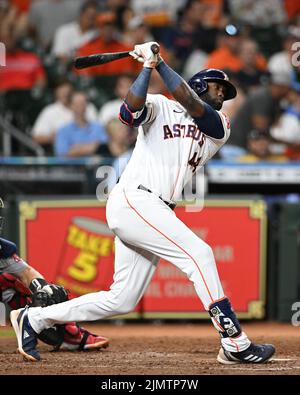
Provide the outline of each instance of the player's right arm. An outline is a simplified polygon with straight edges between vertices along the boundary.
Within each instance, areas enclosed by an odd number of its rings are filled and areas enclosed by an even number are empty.
[[[136,80],[132,84],[124,101],[122,105],[121,105],[119,117],[122,122],[131,127],[135,126],[139,126],[145,120],[147,116],[147,108],[145,105],[149,83],[151,75],[152,69],[150,68],[143,68]]]

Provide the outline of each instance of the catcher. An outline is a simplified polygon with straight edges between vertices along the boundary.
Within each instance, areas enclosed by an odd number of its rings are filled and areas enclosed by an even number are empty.
[[[61,286],[53,284],[49,284],[42,275],[17,255],[17,246],[12,242],[0,237],[0,301],[9,305],[12,310],[18,309],[26,306],[26,305],[43,307],[67,301],[68,295],[65,289]],[[57,325],[53,328],[47,329],[39,335],[39,339],[45,343],[54,347],[55,350],[63,349],[68,350],[94,350],[108,347],[109,341],[107,338],[93,334],[73,322],[62,325]],[[4,218],[0,216],[0,235]],[[0,208],[4,206],[0,198]]]

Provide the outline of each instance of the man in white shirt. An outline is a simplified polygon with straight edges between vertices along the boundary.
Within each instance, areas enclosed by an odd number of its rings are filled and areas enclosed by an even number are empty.
[[[77,49],[94,38],[98,34],[97,25],[97,3],[93,0],[87,2],[82,6],[78,20],[64,25],[58,28],[55,34],[52,50],[52,53],[62,61],[68,61],[72,57],[73,57]]]
[[[268,69],[271,74],[282,73],[291,74],[293,69],[292,62],[292,58],[295,53],[295,49],[294,49],[293,45],[298,42],[300,38],[299,35],[299,30],[295,27],[290,27],[287,31],[283,41],[283,46],[282,51],[276,53],[271,56],[268,62]]]
[[[65,125],[73,120],[73,114],[70,108],[70,103],[73,92],[73,85],[68,81],[63,81],[56,87],[55,94],[56,100],[54,103],[47,106],[43,109],[36,120],[32,130],[32,136],[35,141],[42,145],[53,144],[58,129]],[[89,121],[95,121],[97,118],[97,111],[94,105],[90,103],[87,108],[87,112],[86,116]]]

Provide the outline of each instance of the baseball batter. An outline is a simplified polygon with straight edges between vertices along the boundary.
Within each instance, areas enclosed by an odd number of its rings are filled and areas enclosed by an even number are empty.
[[[221,347],[217,359],[223,364],[242,363],[260,363],[268,361],[275,352],[275,348],[268,344],[259,345],[252,343],[242,330],[228,299],[224,294],[220,281],[212,249],[175,216],[174,209],[177,201],[181,196],[182,189],[196,171],[212,157],[228,139],[230,132],[229,120],[220,110],[224,101],[235,97],[237,91],[223,71],[212,69],[199,72],[187,83],[158,56],[152,53],[152,42],[135,46],[132,57],[143,63],[143,69],[132,85],[120,110],[120,118],[122,122],[139,128],[138,138],[131,159],[119,181],[110,194],[107,204],[107,219],[109,227],[115,234],[115,275],[110,290],[89,294],[55,306],[17,310],[11,313],[11,319],[17,336],[19,351],[26,358],[34,361],[40,358],[36,345],[37,334],[59,322],[97,320],[132,311],[144,293],[154,273],[160,258],[164,258],[183,271],[192,282],[199,297],[221,336]],[[149,81],[152,72],[158,72],[176,101],[170,100],[161,95],[147,95]]]

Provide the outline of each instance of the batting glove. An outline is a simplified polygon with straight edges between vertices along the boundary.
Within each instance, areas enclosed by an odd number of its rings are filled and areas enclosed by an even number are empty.
[[[154,54],[152,51],[151,46],[154,44],[158,46],[159,48],[159,44],[155,42],[148,42],[148,43],[137,45],[135,45],[134,49],[135,50],[130,52],[130,54],[133,58],[142,63],[143,63],[143,67],[151,68],[155,68],[157,66],[159,58],[158,59],[158,54]]]

